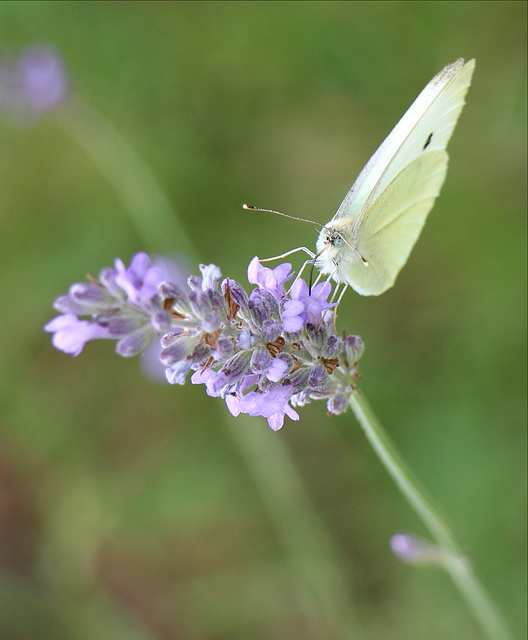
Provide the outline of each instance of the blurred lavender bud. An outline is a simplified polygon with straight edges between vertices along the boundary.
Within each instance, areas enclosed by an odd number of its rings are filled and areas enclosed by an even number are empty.
[[[348,400],[347,396],[343,393],[337,393],[330,397],[327,402],[327,409],[329,414],[339,415],[345,412],[348,406]]]
[[[203,330],[208,333],[212,333],[216,331],[221,327],[222,323],[220,318],[215,311],[210,311],[212,312],[207,313],[203,320],[201,325]]]
[[[211,310],[211,302],[207,294],[199,290],[194,290],[189,293],[189,296],[188,296],[193,314],[199,318],[205,317]]]
[[[24,49],[17,58],[4,58],[0,63],[0,107],[16,124],[25,124],[34,120],[42,113],[58,106],[64,101],[68,94],[68,80],[62,59],[57,49],[49,45],[42,45]]]
[[[413,534],[406,532],[400,532],[392,536],[390,540],[390,545],[393,552],[399,559],[407,563],[417,565],[424,565],[439,564],[442,559],[442,553],[441,548]]]
[[[111,316],[106,321],[106,325],[108,328],[110,336],[114,338],[122,338],[137,331],[137,330],[145,328],[145,319],[133,314],[123,314],[119,313]]]
[[[154,331],[159,335],[169,331],[170,327],[170,314],[163,309],[155,312],[151,317],[151,325]]]
[[[348,361],[351,365],[357,362],[360,358],[364,350],[364,345],[363,340],[358,336],[354,335],[350,335],[345,338],[345,351],[346,357]]]

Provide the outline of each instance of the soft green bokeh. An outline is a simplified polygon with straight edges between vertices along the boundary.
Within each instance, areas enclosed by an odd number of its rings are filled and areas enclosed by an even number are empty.
[[[476,640],[483,637],[444,573],[405,566],[392,557],[387,540],[399,529],[425,533],[364,440],[351,414],[327,419],[323,402],[301,409],[301,420],[273,434],[262,419],[227,421],[226,407],[197,387],[156,385],[144,379],[137,362],[116,358],[110,343],[91,343],[77,360],[54,350],[41,326],[54,315],[51,301],[85,276],[143,249],[159,253],[196,253],[197,260],[219,264],[224,274],[244,282],[248,260],[314,244],[317,231],[304,224],[240,209],[244,201],[327,223],[365,162],[429,79],[456,57],[476,58],[477,66],[466,106],[449,147],[451,158],[447,181],[412,256],[393,289],[379,298],[361,298],[350,291],[340,310],[339,324],[365,339],[361,387],[406,459],[442,508],[480,576],[519,637],[525,637],[526,265],[526,2],[0,2],[0,54],[43,42],[54,44],[64,55],[74,93],[112,122],[157,177],[194,248],[157,226],[156,213],[145,209],[143,225],[160,239],[152,242],[130,216],[114,186],[66,132],[59,112],[22,129],[0,120],[0,284],[4,311],[0,329],[0,639],[289,640]],[[297,555],[281,536],[266,496],[236,435],[236,429],[255,429],[287,446],[340,563],[345,590],[334,594],[337,603],[351,592],[349,629],[344,635],[330,630],[329,610],[317,611],[307,574],[328,578],[295,510],[282,512],[282,526],[299,542]],[[271,456],[260,461],[279,490],[290,496],[290,484],[280,485],[278,461]],[[127,158],[114,169],[127,179]],[[89,127],[78,115],[76,127]]]

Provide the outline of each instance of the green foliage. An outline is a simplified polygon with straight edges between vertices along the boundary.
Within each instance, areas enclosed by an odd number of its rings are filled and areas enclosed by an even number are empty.
[[[525,636],[526,264],[526,6],[525,2],[74,2],[0,2],[0,45],[6,54],[40,42],[51,42],[63,53],[75,93],[110,120],[156,175],[193,247],[165,233],[165,246],[147,246],[143,229],[151,225],[156,238],[157,213],[146,210],[139,226],[106,176],[62,128],[59,112],[22,129],[0,120],[0,283],[5,309],[0,328],[0,529],[0,638],[245,640],[308,639],[474,640],[482,636],[444,574],[402,566],[391,554],[387,539],[399,529],[425,533],[380,466],[350,414],[326,419],[322,402],[302,409],[300,423],[289,422],[275,435],[261,419],[229,421],[224,403],[205,396],[202,388],[155,385],[143,378],[137,362],[116,358],[109,343],[91,343],[77,360],[53,350],[41,326],[54,315],[50,303],[73,282],[139,250],[192,253],[241,282],[250,259],[315,244],[317,230],[293,221],[241,210],[244,201],[327,223],[363,165],[433,74],[456,57],[475,58],[477,65],[468,100],[449,149],[451,158],[447,181],[413,253],[394,288],[378,299],[361,298],[350,291],[340,310],[339,323],[365,340],[361,387],[411,467],[444,510],[479,574],[521,638]],[[302,477],[325,535],[313,532],[293,499],[278,521],[235,430],[255,430],[286,445]],[[335,596],[336,612],[319,606],[312,587],[318,576],[326,593]],[[325,552],[337,559],[347,588],[339,594],[328,569]],[[350,592],[345,633],[332,618]],[[278,495],[296,496],[289,483],[277,484]],[[264,458],[273,479],[279,462]]]

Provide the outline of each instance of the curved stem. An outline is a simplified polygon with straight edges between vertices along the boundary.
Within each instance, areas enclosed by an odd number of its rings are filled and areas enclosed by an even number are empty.
[[[104,175],[122,200],[132,221],[146,245],[145,249],[158,253],[173,251],[176,243],[189,257],[193,258],[192,245],[165,193],[152,173],[141,157],[120,132],[103,114],[77,98],[55,114],[54,123],[74,140]]]
[[[267,429],[257,428],[225,419],[259,491],[294,574],[306,588],[300,590],[300,600],[306,611],[307,617],[320,625],[331,627],[332,637],[344,640],[350,637],[350,629],[357,629],[359,624],[339,551],[313,506],[286,446]],[[146,164],[113,124],[89,105],[77,99],[69,108],[56,113],[55,123],[79,145],[107,179],[121,198],[132,221],[149,250],[159,253],[177,241],[186,255],[195,261],[196,252],[180,224],[167,197]]]
[[[378,421],[364,396],[354,392],[350,398],[349,403],[363,431],[386,469],[402,493],[442,550],[442,563],[456,586],[490,640],[508,640],[512,637],[499,611],[482,586],[462,552],[452,532],[432,501],[423,489]]]
[[[108,119],[85,103],[77,100],[67,109],[58,111],[54,122],[77,142],[114,187],[124,203],[130,216],[148,248],[157,252],[169,249],[176,240],[185,248],[185,253],[194,259],[193,247],[159,184],[135,150]],[[240,430],[232,430],[265,500],[283,542],[297,562],[304,562],[298,554],[298,521],[293,529],[287,524],[292,522],[284,514],[297,505],[297,516],[301,521],[303,532],[324,562],[307,577],[313,586],[321,585],[321,576],[325,577],[329,588],[321,587],[316,591],[339,636],[346,637],[348,626],[355,617],[350,606],[351,598],[337,560],[338,556],[324,528],[306,495],[287,450],[276,446],[277,442],[259,436],[259,429],[244,431],[252,437],[242,439]],[[365,434],[390,475],[444,552],[443,564],[484,630],[491,640],[510,640],[511,636],[500,614],[477,579],[449,528],[398,452],[377,420],[364,397],[352,393],[350,404]],[[280,487],[271,483],[267,462],[273,458],[281,471]],[[291,496],[282,496],[285,485],[293,491]],[[341,596],[340,602],[333,602],[339,592]],[[267,445],[268,456],[261,455]]]
[[[344,567],[344,557],[315,508],[283,439],[268,429],[252,422],[252,418],[241,417],[225,421],[244,456],[262,500],[274,525],[275,531],[291,569],[301,605],[305,608],[306,617],[321,629],[321,637],[330,637],[341,640],[350,640],[352,632],[361,635],[361,624],[354,603],[354,599]],[[304,588],[299,589],[300,583]]]

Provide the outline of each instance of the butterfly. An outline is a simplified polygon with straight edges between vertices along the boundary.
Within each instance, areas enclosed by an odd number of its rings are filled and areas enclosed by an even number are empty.
[[[448,162],[446,147],[462,110],[476,61],[459,59],[445,67],[433,77],[368,162],[345,197],[333,218],[322,228],[316,243],[317,254],[311,254],[318,269],[337,282],[347,284],[361,295],[378,295],[392,287],[398,274],[406,262],[445,180]]]

